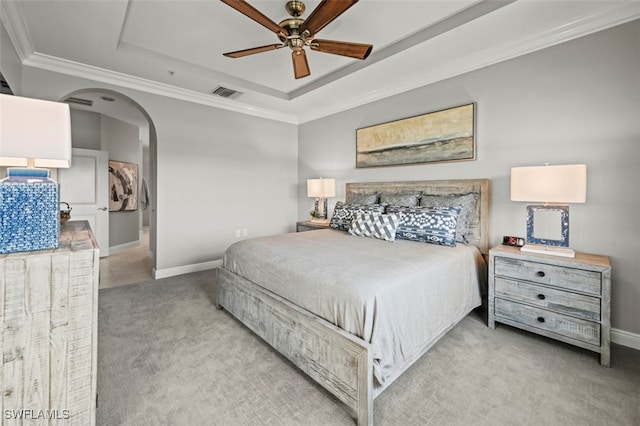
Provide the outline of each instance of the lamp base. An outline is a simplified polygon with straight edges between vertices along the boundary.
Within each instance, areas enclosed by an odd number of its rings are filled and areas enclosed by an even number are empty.
[[[556,256],[571,258],[575,258],[575,252],[573,249],[564,247],[549,246],[533,244],[526,244],[520,248],[521,252],[526,252]]]
[[[60,215],[58,199],[58,184],[48,178],[48,170],[34,169],[9,169],[9,176],[0,181],[0,254],[40,250],[55,249],[59,244],[59,221]]]

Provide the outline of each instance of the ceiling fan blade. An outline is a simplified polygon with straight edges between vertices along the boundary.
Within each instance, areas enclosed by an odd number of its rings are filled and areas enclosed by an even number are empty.
[[[318,39],[314,39],[310,47],[314,50],[326,53],[328,53],[360,59],[366,59],[369,55],[373,47],[372,45],[368,44],[357,43],[338,41]]]
[[[224,3],[235,9],[246,16],[252,19],[256,22],[275,33],[280,35],[287,36],[286,32],[281,27],[244,0],[220,0]]]
[[[309,76],[310,75],[310,71],[305,51],[304,49],[300,49],[292,52],[293,65],[295,78],[297,79]]]
[[[309,31],[311,35],[315,35],[323,28],[339,16],[356,3],[359,0],[323,0],[313,11],[300,27],[300,33],[302,34],[305,30]]]
[[[229,52],[223,54],[224,56],[234,58],[238,58],[258,53],[274,50],[286,46],[282,44],[271,44],[269,45],[252,48],[237,51]]]

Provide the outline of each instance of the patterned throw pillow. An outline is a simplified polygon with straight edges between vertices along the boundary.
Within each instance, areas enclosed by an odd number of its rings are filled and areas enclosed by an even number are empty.
[[[355,204],[348,204],[340,202],[337,202],[334,209],[330,222],[330,228],[340,230],[347,231],[350,227],[355,214],[362,213],[384,213],[386,205],[376,204],[369,205]]]
[[[469,231],[469,227],[473,217],[476,207],[477,201],[479,197],[479,193],[475,192],[473,193],[454,195],[423,195],[420,201],[420,206],[431,207],[447,207],[462,206],[456,231],[456,241],[466,243],[468,243],[467,236]]]
[[[393,206],[417,206],[421,193],[417,192],[418,193],[384,193],[380,194],[380,203],[384,203]]]
[[[357,213],[354,217],[349,233],[353,235],[381,239],[393,242],[396,236],[396,232],[399,222],[399,216],[395,214],[367,213]]]
[[[346,194],[346,204],[358,204],[367,205],[374,204],[378,203],[378,194],[360,194],[350,192]]]
[[[388,213],[397,213],[400,217],[400,221],[396,233],[396,238],[450,246],[455,248],[455,242],[456,228],[461,207],[443,207],[439,208],[419,207],[410,207],[390,206],[387,210]]]

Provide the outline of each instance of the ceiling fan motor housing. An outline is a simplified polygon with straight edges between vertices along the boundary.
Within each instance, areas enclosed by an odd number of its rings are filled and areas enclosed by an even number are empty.
[[[308,44],[304,36],[300,34],[299,29],[304,20],[300,18],[290,18],[284,20],[279,23],[279,26],[282,27],[289,36],[286,38],[280,35],[278,36],[280,40],[291,48],[295,50],[302,48],[306,44]]]

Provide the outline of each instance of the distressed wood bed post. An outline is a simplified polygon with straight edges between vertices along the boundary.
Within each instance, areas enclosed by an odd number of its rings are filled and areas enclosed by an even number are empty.
[[[221,268],[217,268],[217,294],[216,307],[224,309],[315,381],[348,406],[356,414],[357,425],[373,425],[373,352],[370,344],[342,330],[325,320],[318,317],[238,275]]]
[[[358,426],[373,426],[373,401],[374,397],[373,384],[373,350],[367,350],[358,362],[358,370],[359,394],[357,398],[356,420]]]

